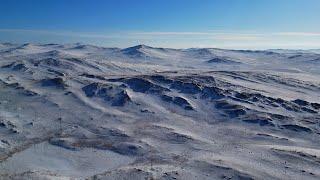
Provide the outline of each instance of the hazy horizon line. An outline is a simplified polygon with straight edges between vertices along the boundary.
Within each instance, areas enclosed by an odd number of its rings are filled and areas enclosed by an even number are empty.
[[[287,48],[279,48],[253,49],[246,49],[228,48],[210,47],[192,47],[192,46],[185,48],[176,48],[160,46],[154,46],[146,44],[138,44],[124,47],[108,46],[99,45],[88,43],[79,42],[69,43],[49,43],[51,42],[45,43],[27,42],[23,43],[13,42],[1,41],[0,39],[0,44],[6,44],[21,45],[25,45],[29,44],[34,45],[40,45],[38,46],[45,45],[51,45],[49,44],[56,45],[85,45],[98,47],[107,48],[112,48],[125,49],[134,47],[139,46],[146,46],[152,48],[174,49],[176,50],[191,49],[212,49],[231,50],[239,50],[259,51],[278,50],[320,50],[320,48],[302,49],[304,48],[299,49]]]
[[[240,50],[257,50],[280,49],[292,49],[301,50],[320,49],[320,32],[304,32],[300,31],[266,32],[260,32],[252,30],[243,30],[239,31],[221,30],[193,31],[119,31],[93,32],[65,31],[59,30],[24,29],[10,29],[0,28],[0,41],[20,44],[29,42],[43,44],[53,43],[60,44],[70,44],[79,42],[85,44],[89,44],[104,47],[115,47],[124,48],[133,46],[139,44],[147,44],[152,47],[158,47],[178,49],[199,48],[237,49]]]

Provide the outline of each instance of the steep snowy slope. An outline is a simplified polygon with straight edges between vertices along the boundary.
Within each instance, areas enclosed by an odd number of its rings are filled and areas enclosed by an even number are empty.
[[[175,49],[157,48],[141,45],[123,49],[109,48],[78,44],[61,45],[57,44],[30,44],[18,45],[2,43],[0,49],[0,179],[243,179],[320,179],[320,172],[320,93],[319,55],[313,52],[285,51],[276,50],[258,51],[214,49]]]

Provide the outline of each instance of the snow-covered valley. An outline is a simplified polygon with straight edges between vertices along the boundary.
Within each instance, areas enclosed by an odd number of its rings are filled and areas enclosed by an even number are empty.
[[[0,179],[173,179],[320,179],[320,50],[266,50],[262,51],[195,48],[185,49],[158,48],[141,45],[123,49],[117,48],[107,48],[81,44],[19,44],[1,43],[0,51]]]

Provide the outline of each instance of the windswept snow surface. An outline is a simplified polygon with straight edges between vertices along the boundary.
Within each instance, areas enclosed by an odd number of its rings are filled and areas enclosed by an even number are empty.
[[[320,55],[318,50],[267,50],[263,51],[208,49],[175,49],[157,48],[141,45],[123,49],[115,48],[107,48],[81,44],[19,44],[1,43],[0,51],[0,179],[179,179],[320,179]]]

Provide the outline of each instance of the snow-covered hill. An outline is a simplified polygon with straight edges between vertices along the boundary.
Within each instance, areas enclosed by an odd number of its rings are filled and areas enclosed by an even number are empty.
[[[153,179],[320,179],[320,172],[320,70],[320,54],[315,50],[269,50],[263,51],[212,49],[178,49],[158,48],[142,45],[122,49],[116,48],[107,48],[81,44],[19,44],[1,43],[0,51],[0,179]]]

